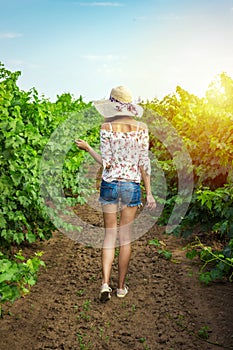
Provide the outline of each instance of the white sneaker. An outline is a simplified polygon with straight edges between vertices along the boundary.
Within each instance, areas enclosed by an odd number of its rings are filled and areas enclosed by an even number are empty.
[[[100,291],[99,298],[101,302],[105,302],[111,299],[111,294],[109,294],[113,291],[112,290],[108,285],[107,283],[106,283],[102,285]]]
[[[128,287],[126,286],[124,286],[124,289],[117,289],[117,297],[122,298],[124,298],[128,293]]]

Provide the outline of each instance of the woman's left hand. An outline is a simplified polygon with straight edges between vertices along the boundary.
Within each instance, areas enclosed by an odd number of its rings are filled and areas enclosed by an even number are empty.
[[[148,194],[147,197],[147,204],[146,206],[150,209],[152,210],[156,208],[156,203],[154,198],[152,194]]]

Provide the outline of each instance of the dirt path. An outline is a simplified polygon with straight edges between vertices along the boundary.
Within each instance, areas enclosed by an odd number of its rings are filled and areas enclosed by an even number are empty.
[[[186,260],[182,248],[184,242],[173,237],[162,235],[161,229],[155,226],[139,240],[133,243],[132,250],[132,257],[129,271],[128,282],[130,291],[125,299],[120,300],[113,294],[112,298],[107,304],[101,304],[98,299],[98,295],[101,278],[101,249],[87,248],[58,233],[49,241],[32,246],[32,250],[41,250],[45,252],[43,260],[47,263],[47,270],[41,271],[38,282],[29,295],[15,302],[13,306],[9,308],[11,315],[6,314],[0,322],[0,350],[31,350],[54,349],[64,350],[91,349],[99,350],[104,349],[121,350],[125,349],[144,350],[202,350],[233,349],[233,284],[227,283],[214,284],[208,287],[202,286],[198,283],[195,276],[190,277],[189,272],[198,268],[191,262]],[[154,238],[161,239],[167,244],[166,249],[170,249],[176,262],[168,261],[158,254],[156,248],[148,244],[148,240]],[[205,327],[209,327],[208,342],[197,337],[198,332]],[[117,277],[117,267],[115,262],[112,275],[111,286],[115,288]],[[214,345],[215,341],[222,345]]]

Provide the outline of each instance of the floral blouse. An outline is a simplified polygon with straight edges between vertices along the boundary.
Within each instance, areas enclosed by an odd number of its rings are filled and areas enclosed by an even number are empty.
[[[102,176],[103,180],[110,182],[114,180],[126,181],[130,181],[139,183],[141,180],[141,175],[140,166],[149,176],[151,172],[150,160],[148,156],[149,138],[147,129],[140,129],[138,127],[137,131],[122,132],[110,130],[110,131],[101,129],[100,134],[100,147],[103,164],[103,172]]]

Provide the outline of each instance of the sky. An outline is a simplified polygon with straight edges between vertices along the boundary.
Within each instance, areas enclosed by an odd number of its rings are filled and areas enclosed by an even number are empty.
[[[18,82],[20,88],[26,91],[33,87],[42,95],[53,101],[63,93],[69,92],[77,99],[80,95],[87,101],[108,98],[112,87],[124,85],[130,89],[135,99],[151,100],[156,97],[160,99],[167,95],[175,92],[176,86],[180,86],[189,92],[202,97],[210,84],[223,71],[233,78],[233,0],[140,0],[92,1],[58,0],[0,0],[0,60],[8,70],[23,72]]]

